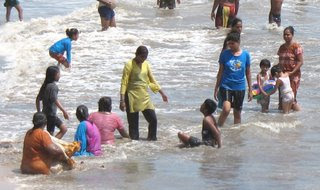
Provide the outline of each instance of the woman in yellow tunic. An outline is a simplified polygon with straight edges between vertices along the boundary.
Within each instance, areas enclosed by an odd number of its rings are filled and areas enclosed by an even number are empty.
[[[135,58],[128,62],[123,69],[123,73],[121,82],[120,97],[120,108],[122,111],[126,110],[127,114],[127,118],[129,125],[129,135],[131,139],[135,140],[139,140],[139,112],[141,111],[149,124],[148,129],[148,140],[157,140],[156,134],[157,132],[157,120],[154,106],[150,100],[150,96],[147,90],[149,88],[155,93],[159,92],[161,95],[164,102],[168,101],[167,97],[153,76],[148,61],[146,61],[148,54],[148,49],[144,46],[139,46],[136,51],[136,55]]]

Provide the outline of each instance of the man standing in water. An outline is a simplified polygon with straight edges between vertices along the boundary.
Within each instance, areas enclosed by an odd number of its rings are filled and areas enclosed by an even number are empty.
[[[226,28],[230,26],[230,21],[234,19],[232,18],[235,18],[238,12],[239,6],[239,0],[214,0],[214,2],[211,14],[211,19],[214,20],[215,20],[215,25],[217,28],[224,27]],[[217,11],[215,14],[215,10],[217,9]],[[217,8],[218,6],[218,10]]]
[[[281,24],[281,9],[283,1],[284,0],[270,0],[271,4],[271,6],[269,16],[269,21],[270,25],[272,23],[276,23],[278,26],[278,28]]]

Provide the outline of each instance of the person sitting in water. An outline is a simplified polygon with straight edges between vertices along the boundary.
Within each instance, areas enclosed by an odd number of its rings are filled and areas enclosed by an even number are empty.
[[[88,109],[85,105],[81,105],[77,107],[76,114],[77,118],[80,122],[77,129],[74,140],[80,142],[81,144],[81,148],[77,153],[76,151],[75,156],[90,156],[95,155],[93,156],[98,156],[102,154],[101,149],[101,138],[100,133],[98,129],[94,123],[90,122],[87,120],[89,115],[88,113]]]
[[[215,24],[216,28],[224,27],[225,28],[229,28],[230,24],[230,21],[237,16],[238,11],[239,7],[239,0],[214,0],[214,2],[211,14],[211,19],[214,20],[215,20]],[[217,8],[217,12],[215,14],[215,12]]]
[[[50,174],[50,167],[54,161],[71,162],[65,156],[65,154],[52,140],[49,133],[43,130],[47,123],[47,119],[44,113],[40,112],[36,112],[33,117],[33,128],[28,131],[25,136],[24,140],[23,151],[23,155],[21,163],[21,172],[24,174]]]
[[[101,138],[101,144],[114,144],[115,142],[114,131],[117,129],[122,137],[126,138],[130,138],[127,132],[124,127],[123,123],[120,117],[115,113],[111,112],[112,108],[112,101],[110,97],[109,97],[103,96],[105,97],[101,97],[98,103],[99,108],[98,112],[91,113],[88,119],[91,122],[95,123],[100,132]]]
[[[202,141],[196,137],[190,136],[181,132],[178,133],[178,138],[182,141],[185,146],[188,146],[193,147],[202,145],[213,146],[218,145],[218,148],[221,148],[222,144],[221,137],[221,133],[217,126],[216,120],[212,114],[214,113],[217,107],[216,103],[212,100],[210,99],[206,99],[202,105],[201,104],[200,110],[204,116],[204,118],[202,124]]]
[[[166,9],[164,8],[173,9],[176,7],[176,3],[175,0],[157,0],[157,5],[159,5],[159,8],[163,8]],[[180,4],[180,0],[177,0],[177,3]]]

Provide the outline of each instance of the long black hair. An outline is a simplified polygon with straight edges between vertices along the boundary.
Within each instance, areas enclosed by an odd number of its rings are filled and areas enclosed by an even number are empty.
[[[55,80],[56,75],[60,72],[59,67],[57,66],[49,66],[46,71],[46,76],[44,81],[40,89],[39,94],[38,93],[37,99],[42,100],[42,97],[44,93],[45,89],[47,85],[48,84],[54,82]]]

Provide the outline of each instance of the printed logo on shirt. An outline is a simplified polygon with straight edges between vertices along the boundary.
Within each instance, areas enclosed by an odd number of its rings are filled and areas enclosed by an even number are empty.
[[[241,68],[242,62],[239,60],[230,60],[230,69],[233,71],[237,71],[241,70]]]

